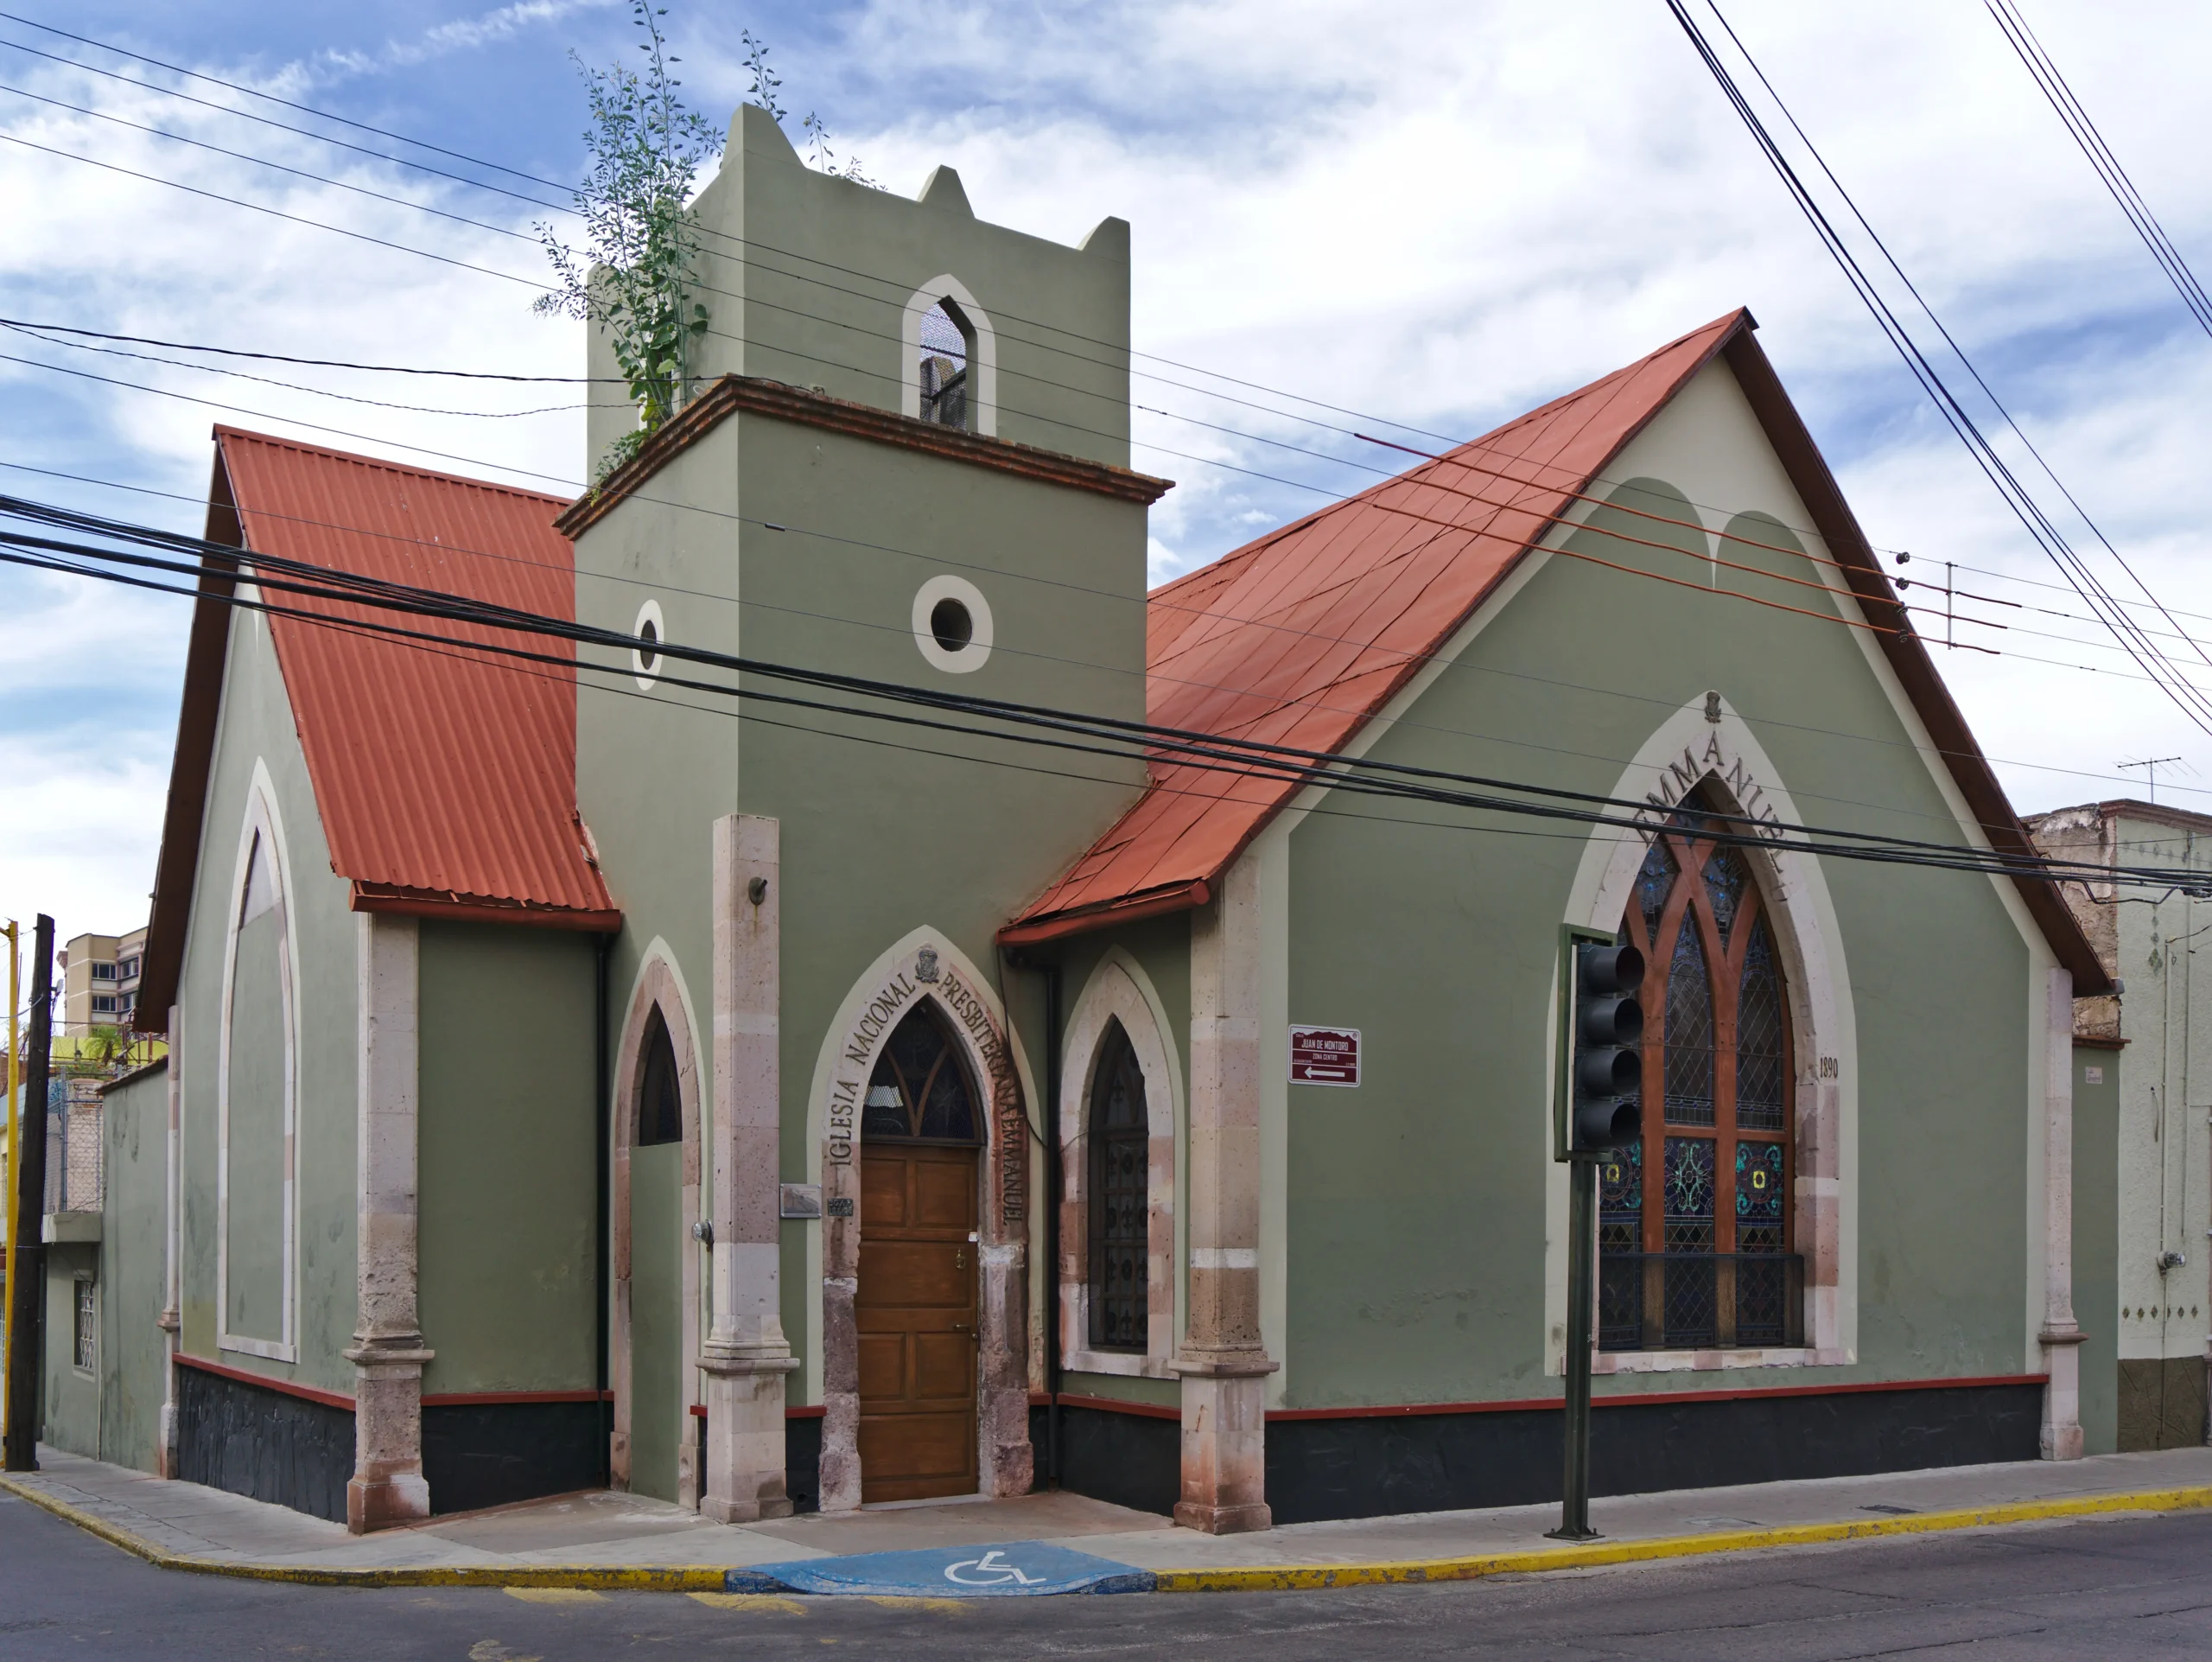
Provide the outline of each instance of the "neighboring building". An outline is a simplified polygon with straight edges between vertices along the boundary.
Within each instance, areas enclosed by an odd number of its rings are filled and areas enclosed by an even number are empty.
[[[143,927],[118,938],[87,933],[73,938],[60,955],[63,971],[60,1033],[66,1036],[82,1036],[96,1025],[130,1026],[135,1016],[147,930]]]
[[[2094,1296],[2110,1310],[2112,1382],[2094,1381],[2096,1394],[2111,1398],[2113,1446],[2128,1450],[2201,1444],[2208,1440],[2207,1373],[2212,1364],[2212,959],[2208,959],[2205,1035],[2196,1035],[2194,958],[2205,953],[2212,909],[2204,895],[2069,882],[2063,889],[2114,984],[2112,993],[2076,1002],[2077,1064],[2084,1086],[2110,1090],[2113,1150],[2095,1152],[2114,1188],[2110,1200],[2087,1188],[2091,1171],[2077,1162],[2077,1216],[2091,1207],[2110,1209],[2113,1232],[2093,1246],[2111,1266],[2112,1287],[2093,1288],[2086,1263],[2076,1263],[2076,1287],[2085,1309]],[[2144,801],[2116,799],[2057,810],[2028,820],[2035,841],[2051,855],[2106,868],[2119,864],[2203,869],[2212,891],[2212,817]],[[2076,1162],[2092,1153],[2086,1128],[2077,1128]],[[2107,1353],[2093,1331],[2083,1365]],[[2085,1426],[2093,1385],[2084,1378]]]
[[[1212,1530],[1557,1495],[1567,1177],[1552,1156],[1554,1005],[1563,925],[1624,932],[1649,950],[1643,1143],[1606,1176],[1597,1484],[1605,1492],[2079,1453],[2068,1226],[2071,1002],[2107,984],[2080,927],[2044,884],[1800,852],[1770,828],[1796,823],[2024,850],[2023,833],[1740,310],[1464,446],[1146,595],[1147,511],[1168,483],[1128,470],[1128,226],[1109,219],[1072,249],[978,221],[949,169],[912,201],[804,168],[770,117],[747,109],[698,207],[714,315],[696,397],[634,459],[575,503],[220,428],[208,535],[238,549],[241,586],[286,556],[582,621],[639,644],[588,674],[496,656],[505,636],[439,623],[458,648],[380,640],[317,595],[234,614],[211,577],[195,614],[138,1021],[171,1035],[166,1124],[149,1075],[110,1130],[108,1300],[174,1324],[100,1372],[134,1411],[100,1433],[118,1458],[370,1526],[607,1481],[732,1519],[1031,1487],[1057,1414],[1061,1481]],[[1310,771],[1154,748],[1147,759],[1012,745],[984,710],[887,703],[837,677],[1124,720],[1640,804],[1640,830],[1512,815],[1379,797]],[[1716,849],[1685,812],[1700,806],[1765,841]],[[593,413],[594,456],[619,435],[620,411]]]

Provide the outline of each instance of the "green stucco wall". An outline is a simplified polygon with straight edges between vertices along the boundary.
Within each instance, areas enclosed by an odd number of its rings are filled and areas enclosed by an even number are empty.
[[[423,1372],[425,1393],[590,1389],[595,1383],[595,1155],[593,942],[585,937],[543,930],[425,921],[419,934],[420,1062],[418,1110],[420,1314],[426,1345],[436,1354]]]
[[[286,1215],[285,1071],[289,1047],[284,993],[280,977],[281,914],[266,910],[241,926],[237,939],[231,1001],[228,1117],[229,1177],[226,1219],[228,1332],[242,1337],[280,1342],[283,1332]]]
[[[1571,825],[1338,798],[1291,836],[1289,1020],[1362,1028],[1364,1075],[1357,1091],[1289,1086],[1287,1404],[1530,1398],[1557,1391],[1544,1366],[1550,995],[1558,934],[1587,832]],[[1834,622],[1716,597],[1703,584],[1757,581],[1603,534],[1603,526],[1708,556],[1700,534],[1601,508],[1567,546],[1694,585],[1644,581],[1582,559],[1553,557],[1370,754],[1377,759],[1605,794],[1662,722],[1718,688],[1747,722],[1807,818],[1844,828],[1948,839],[1956,825],[1851,632]],[[1840,922],[1859,1036],[1858,1361],[1789,1376],[1790,1384],[2022,1372],[2024,1351],[2030,953],[2002,900],[1982,877],[1826,860],[1822,868]],[[1687,521],[1696,513],[1673,487],[1646,480],[1622,491],[1626,504]],[[1809,562],[1735,544],[1726,558],[1811,580]],[[1821,590],[1767,584],[1790,604],[1834,614]],[[1738,519],[1730,529],[1764,542],[1795,540],[1775,522]],[[1607,1389],[1682,1388],[1679,1375],[1614,1379]],[[1776,1383],[1775,1377],[1700,1373],[1700,1387]]]
[[[236,1367],[351,1394],[354,1368],[341,1357],[355,1327],[356,920],[348,909],[348,886],[334,876],[266,623],[243,611],[232,618],[219,727],[181,981],[181,1023],[174,1065],[181,1067],[184,1193],[181,1307],[184,1351]],[[218,1347],[218,1084],[229,921],[238,907],[237,855],[257,760],[265,767],[283,837],[296,1025],[297,1362],[272,1360]],[[283,1236],[274,1228],[233,1230],[232,1285],[264,1286]]]
[[[46,1297],[41,1408],[42,1440],[64,1451],[99,1458],[100,1394],[97,1353],[92,1371],[75,1366],[75,1300],[78,1278],[88,1277],[94,1282],[96,1300],[104,1289],[99,1288],[99,1250],[98,1244],[54,1244],[46,1247]]]
[[[105,1169],[101,1256],[102,1375],[102,1459],[145,1470],[156,1470],[160,1409],[165,1392],[168,1338],[158,1324],[165,1297],[167,1264],[167,1137],[169,1083],[166,1068],[156,1068],[109,1091],[105,1098]]]
[[[2073,1185],[2072,1193],[2073,1299],[2076,1321],[2086,1336],[2079,1348],[2080,1416],[2087,1455],[2113,1453],[2118,1446],[2119,1236],[2119,1136],[2121,1053],[2109,1048],[2077,1046],[2074,1052]]]
[[[659,600],[669,639],[766,660],[1010,700],[1062,704],[1133,719],[1142,716],[1147,514],[1138,504],[754,415],[737,415],[681,454],[578,542],[578,604],[583,621],[629,632],[647,597]],[[611,1021],[619,1027],[645,952],[658,939],[702,1020],[710,1009],[711,826],[734,811],[776,818],[782,826],[781,1034],[785,1181],[808,1178],[807,1098],[818,1053],[840,1003],[876,955],[918,926],[941,929],[1010,1002],[1027,1056],[1039,1054],[1036,991],[1001,964],[994,933],[1136,798],[1141,767],[1099,756],[1053,757],[987,740],[762,703],[750,704],[660,685],[644,696],[629,682],[579,697],[579,799],[626,915],[610,960]],[[751,116],[701,214],[721,226],[858,270],[912,272],[893,297],[870,296],[835,350],[863,368],[846,377],[802,365],[811,335],[785,334],[772,353],[766,331],[801,327],[764,303],[742,313],[749,356],[713,336],[702,349],[710,368],[766,374],[897,410],[898,315],[914,284],[953,271],[989,314],[1048,320],[1107,344],[1127,340],[1127,241],[1119,232],[1078,252],[978,223],[943,195],[920,205],[798,169]],[[1019,415],[1022,370],[1068,379],[1001,332],[1001,436],[1108,461],[1126,462],[1126,365],[1087,369],[1112,396],[1056,407],[1060,428]],[[977,584],[993,613],[993,653],[977,672],[951,676],[926,663],[912,634],[915,592],[940,573]],[[818,1290],[805,1284],[809,1224],[786,1225],[783,1290],[788,1331],[802,1345]],[[709,675],[772,697],[817,696],[770,677]],[[711,1078],[702,1079],[708,1136],[713,1116]],[[735,283],[738,262],[722,260],[715,281]],[[718,330],[740,315],[725,299]]]

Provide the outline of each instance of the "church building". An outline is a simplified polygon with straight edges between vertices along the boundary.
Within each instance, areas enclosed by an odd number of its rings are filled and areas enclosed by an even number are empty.
[[[111,1182],[100,1271],[137,1318],[111,1356],[105,1455],[371,1527],[607,1484],[733,1520],[1062,1485],[1211,1530],[1557,1498],[1567,1293],[1567,1177],[1553,1149],[1560,954],[1567,925],[1632,941],[1647,960],[1641,1137],[1602,1173],[1593,1468],[1600,1493],[2078,1454],[2070,1169],[2073,999],[2108,985],[2076,920],[2046,883],[1815,852],[1864,834],[2021,853],[2028,842],[1742,310],[1147,594],[1147,511],[1172,486],[1130,466],[1129,226],[1109,218],[1071,248],[980,220],[945,168],[912,201],[806,169],[769,116],[747,107],[698,207],[707,330],[681,413],[575,501],[227,428],[217,430],[207,535],[236,553],[199,598],[138,1010],[171,1060],[110,1094]],[[308,561],[607,630],[623,651],[443,619],[410,622],[274,586],[269,558]],[[594,411],[594,459],[623,433],[620,409]]]

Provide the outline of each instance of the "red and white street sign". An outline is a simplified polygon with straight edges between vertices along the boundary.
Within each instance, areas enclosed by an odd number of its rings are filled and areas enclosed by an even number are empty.
[[[1289,1079],[1291,1083],[1356,1087],[1359,1081],[1359,1030],[1311,1026],[1294,1026],[1290,1028]]]

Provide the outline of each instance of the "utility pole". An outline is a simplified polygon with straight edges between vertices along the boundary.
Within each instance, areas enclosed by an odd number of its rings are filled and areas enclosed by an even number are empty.
[[[0,1301],[16,1283],[15,1249],[17,1235],[14,1185],[11,1181],[15,1162],[20,1159],[21,1139],[18,1090],[22,1078],[18,1016],[21,1002],[19,925],[11,918],[0,932],[7,939],[9,950],[5,1132],[8,1158],[0,1171]],[[6,1302],[0,1302],[0,1359],[6,1356]],[[4,1389],[0,1389],[0,1439],[3,1439],[6,1422]]]
[[[23,1099],[11,1149],[13,1215],[8,1294],[5,1395],[4,1470],[15,1472],[35,1471],[39,1419],[38,1398],[42,1361],[39,1305],[44,1296],[44,1251],[41,1240],[22,1239],[25,1224],[41,1233],[46,1154],[46,1103],[50,1062],[54,920],[41,913],[35,922],[28,1067],[22,1071]]]

